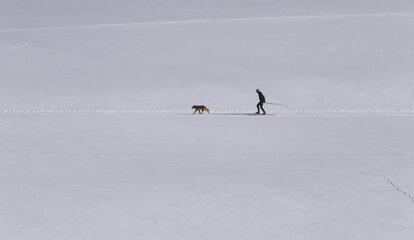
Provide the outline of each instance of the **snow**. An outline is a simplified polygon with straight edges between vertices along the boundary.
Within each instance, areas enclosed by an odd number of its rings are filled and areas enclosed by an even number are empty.
[[[154,21],[206,19],[248,17],[307,15],[328,15],[370,13],[411,13],[414,9],[414,3],[410,0],[349,0],[345,1],[339,0],[313,0],[311,4],[308,0],[200,0],[120,0],[116,1],[108,0],[70,0],[39,0],[35,1],[25,0],[2,0],[0,4],[0,28],[14,28],[60,26],[66,26],[109,23],[150,22]]]
[[[97,1],[22,1],[2,0],[0,4],[0,239],[319,239],[412,239],[414,235],[413,135],[414,61],[414,4],[410,1],[363,0],[357,1],[274,1],[254,0],[190,1]],[[248,115],[256,110],[256,88],[260,88],[269,102],[286,103],[289,108],[266,104],[267,116]],[[192,115],[193,104],[205,104],[212,110],[212,114]]]

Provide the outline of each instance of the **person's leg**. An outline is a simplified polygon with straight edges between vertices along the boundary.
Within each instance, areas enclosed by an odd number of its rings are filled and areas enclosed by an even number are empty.
[[[263,114],[267,114],[266,113],[263,107],[263,102],[262,104],[261,102],[260,107],[263,112]]]
[[[255,106],[257,107],[257,111],[256,114],[259,114],[260,112],[259,105],[260,107],[260,102]]]

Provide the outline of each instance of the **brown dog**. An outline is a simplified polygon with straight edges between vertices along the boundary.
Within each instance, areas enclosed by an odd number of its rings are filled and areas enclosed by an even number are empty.
[[[204,105],[194,105],[193,104],[192,109],[195,109],[194,113],[192,114],[195,114],[198,110],[199,114],[205,113],[203,112],[206,111],[209,113],[210,113],[209,109]]]

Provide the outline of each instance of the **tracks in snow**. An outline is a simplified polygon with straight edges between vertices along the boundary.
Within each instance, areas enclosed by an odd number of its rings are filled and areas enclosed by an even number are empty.
[[[377,116],[392,117],[414,117],[414,109],[291,109],[287,110],[275,110],[271,112],[275,115],[270,115],[268,116],[285,117],[328,117],[332,116],[343,117]],[[33,109],[25,110],[7,109],[5,110],[0,110],[0,114],[15,115],[37,115],[41,114],[45,115],[58,114],[175,114],[192,115],[192,112],[187,109],[115,109]],[[255,112],[251,109],[246,109],[244,110],[213,110],[210,112],[215,113],[215,116],[220,115],[227,116],[239,116]]]
[[[381,178],[394,188],[395,190],[407,198],[414,204],[414,196],[410,193],[403,189],[388,177],[382,174],[373,173],[364,171],[362,170],[367,167],[373,165],[375,160],[373,160],[359,168],[359,174],[364,175]],[[376,149],[370,148],[366,148],[361,146],[345,143],[333,141],[328,141],[319,139],[319,141],[320,141],[328,143],[335,144],[351,148],[368,152],[375,154],[381,154],[381,156],[391,156],[396,157],[396,156],[400,157],[404,156],[408,157],[412,157],[412,155],[408,154],[380,151]]]
[[[124,154],[109,152],[91,152],[87,153],[77,152],[55,151],[16,151],[9,150],[5,151],[1,152],[6,154],[11,155],[18,156],[16,155],[31,156],[37,155],[39,156],[60,157],[65,157],[63,156],[70,157],[142,157],[142,154],[136,153],[124,153]]]
[[[382,178],[385,181],[390,185],[398,192],[408,199],[414,204],[414,196],[410,193],[403,189],[398,185],[394,182],[388,177],[384,175],[380,174],[373,173],[367,172],[361,172],[359,173],[363,175],[367,175],[369,176]]]
[[[15,52],[16,51],[23,49],[29,46],[30,46],[30,42],[29,42],[13,47],[10,48],[2,51],[0,51],[0,55],[4,55]]]
[[[89,24],[84,25],[64,26],[41,27],[27,28],[18,28],[0,29],[0,32],[12,32],[29,31],[52,30],[59,30],[82,29],[88,29],[110,27],[115,27],[147,25],[175,24],[198,24],[202,23],[223,22],[237,22],[258,21],[281,20],[298,20],[321,19],[348,18],[363,17],[367,18],[378,17],[410,17],[414,16],[414,13],[363,13],[357,14],[317,15],[303,15],[269,16],[248,17],[228,18],[221,18],[199,19],[167,20],[140,22],[119,23]]]

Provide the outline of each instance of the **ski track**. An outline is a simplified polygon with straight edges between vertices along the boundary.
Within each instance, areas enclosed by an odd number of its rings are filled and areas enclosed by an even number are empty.
[[[30,156],[34,155],[47,156],[65,156],[88,157],[99,157],[103,156],[124,157],[139,157],[143,155],[139,153],[125,153],[103,152],[91,152],[85,153],[79,152],[53,151],[29,151],[7,150],[0,151],[0,152],[1,153],[11,155],[25,155]],[[396,155],[383,153],[384,154],[375,154],[369,155],[375,157],[413,157],[414,155],[410,154],[400,154]],[[367,155],[363,154],[356,153],[351,156],[357,156],[364,157]],[[322,155],[314,154],[308,155],[309,156],[326,156],[327,154]],[[365,165],[359,168],[360,173],[367,166]],[[300,156],[302,155],[288,154],[289,157],[296,156]],[[372,161],[368,164],[372,165]]]
[[[26,43],[25,43],[21,45],[16,46],[3,51],[0,51],[0,55],[6,55],[14,52],[25,48],[31,45],[31,44],[32,43],[28,42]]]
[[[279,16],[251,17],[227,18],[201,19],[175,20],[164,20],[158,21],[138,22],[116,23],[91,24],[66,26],[38,27],[28,28],[10,28],[0,29],[0,32],[11,32],[30,31],[53,30],[85,29],[101,28],[108,27],[116,27],[131,26],[148,25],[171,24],[194,24],[201,23],[224,22],[236,22],[257,21],[280,20],[298,20],[321,19],[349,18],[353,18],[358,17],[358,18],[387,17],[410,17],[414,16],[414,13],[409,12],[407,13],[367,13],[353,14],[321,15],[301,15]]]
[[[21,155],[32,156],[36,155],[45,156],[51,156],[55,157],[58,156],[63,157],[61,156],[76,157],[141,157],[142,155],[143,154],[135,153],[124,153],[124,154],[109,152],[94,152],[86,153],[76,152],[54,151],[16,151],[8,150],[6,151],[2,151],[2,153],[5,153],[9,155]]]
[[[414,117],[414,109],[338,109],[322,109],[318,110],[296,109],[290,110],[276,110],[271,112],[266,116],[287,117],[326,117],[335,116],[354,117],[373,116],[396,117]],[[52,114],[179,114],[192,115],[193,112],[186,109],[118,109],[57,109],[53,110],[47,109],[18,110],[14,109],[0,110],[0,114],[27,115]],[[245,114],[251,114],[255,111],[251,109],[249,110],[211,110],[212,116],[213,114],[220,115],[232,115],[237,116]],[[358,146],[348,145],[350,147],[358,148]],[[329,143],[342,144],[344,143],[333,142]]]
[[[394,188],[394,189],[405,197],[408,198],[414,205],[414,196],[410,193],[403,189],[389,178],[390,177],[385,176],[385,175],[373,173],[367,172],[361,172],[359,173],[363,175],[367,175],[369,176],[381,178]]]

